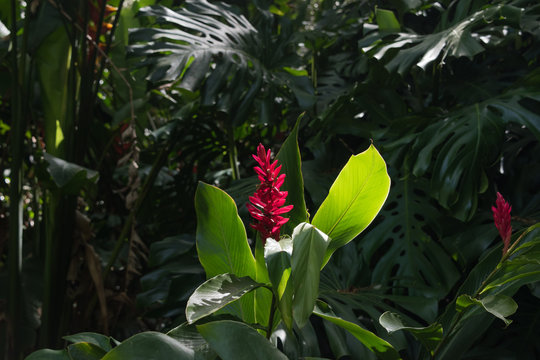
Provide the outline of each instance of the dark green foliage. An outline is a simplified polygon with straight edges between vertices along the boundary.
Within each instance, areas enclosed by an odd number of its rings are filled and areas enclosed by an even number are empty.
[[[497,190],[512,204],[514,240],[520,231],[540,221],[540,6],[535,0],[349,1],[254,0],[250,1],[109,1],[119,12],[97,20],[115,25],[98,39],[104,52],[89,56],[89,2],[54,1],[34,2],[3,1],[0,5],[0,140],[0,285],[0,316],[18,320],[18,354],[29,353],[41,333],[41,346],[58,346],[61,334],[85,331],[107,332],[125,343],[119,346],[110,336],[86,333],[66,337],[71,344],[62,351],[42,350],[28,359],[102,358],[128,357],[150,358],[149,347],[168,349],[162,357],[215,358],[236,351],[218,336],[223,329],[261,341],[265,338],[235,320],[218,318],[183,326],[188,297],[206,278],[195,249],[196,214],[193,200],[199,179],[228,191],[240,213],[233,224],[250,223],[244,204],[256,188],[251,155],[259,142],[273,150],[289,173],[285,187],[295,207],[285,234],[315,215],[347,158],[375,144],[387,164],[393,185],[381,213],[363,233],[335,253],[320,275],[320,287],[305,294],[310,305],[318,294],[350,328],[367,330],[385,339],[406,359],[474,359],[502,357],[525,359],[538,357],[538,298],[538,229],[523,238],[523,245],[483,284],[501,258],[501,246],[490,212]],[[272,338],[286,356],[367,359],[375,356],[350,333],[324,318],[308,319],[305,328],[296,328],[292,322],[278,327]],[[513,322],[507,327],[493,314],[489,296],[505,305],[510,296],[519,307],[500,316]],[[285,250],[271,261],[278,274],[291,265]],[[278,308],[292,313],[293,299],[286,296]],[[256,237],[247,225],[245,251]],[[166,335],[152,332],[131,336],[139,331],[174,329]],[[219,200],[229,207],[235,205],[229,197]],[[215,198],[207,204],[219,209]],[[303,171],[290,173],[300,163]],[[1,322],[0,334],[9,330]]]

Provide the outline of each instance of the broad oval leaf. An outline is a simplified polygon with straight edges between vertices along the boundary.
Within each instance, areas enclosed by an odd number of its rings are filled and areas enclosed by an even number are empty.
[[[101,360],[161,360],[165,359],[186,360],[194,360],[194,351],[186,347],[171,337],[165,334],[156,332],[144,332],[135,335],[124,341],[119,345],[105,355]]]
[[[380,315],[379,322],[390,334],[396,331],[405,330],[411,333],[429,350],[432,355],[437,346],[442,339],[443,331],[442,325],[438,323],[434,323],[426,327],[415,327],[405,326],[401,317],[397,314],[388,311]]]
[[[212,322],[197,326],[198,331],[206,340],[214,351],[224,360],[248,360],[259,359],[264,360],[268,359],[287,360],[287,357],[282,353],[260,334],[254,329],[243,323],[228,320]]]
[[[281,172],[286,174],[285,180],[282,186],[282,190],[288,191],[287,200],[286,204],[290,204],[294,205],[293,209],[288,213],[289,221],[283,227],[286,234],[291,234],[293,229],[299,224],[308,221],[308,216],[304,196],[304,183],[301,168],[301,158],[298,143],[298,133],[299,127],[303,114],[298,117],[294,128],[281,147],[276,157],[282,167]]]
[[[383,339],[380,338],[370,331],[363,328],[358,325],[342,319],[334,315],[328,305],[321,301],[318,301],[313,313],[318,316],[333,323],[334,324],[344,329],[356,338],[370,350],[376,354],[379,358],[387,360],[400,359],[398,352],[394,349],[392,345]]]
[[[200,182],[195,195],[195,206],[197,217],[196,243],[200,261],[205,270],[208,277],[212,277],[219,274],[230,273],[239,277],[244,276],[255,278],[256,270],[255,260],[251,252],[247,239],[246,231],[237,211],[236,205],[231,197],[219,188]]]
[[[294,229],[292,237],[293,247],[291,259],[291,268],[293,284],[293,316],[300,329],[305,325],[313,311],[319,290],[320,271],[329,241],[328,236],[312,225],[307,223],[302,223]]]
[[[264,286],[264,284],[258,283],[249,277],[243,277],[239,278],[231,274],[220,274],[206,281],[197,288],[188,300],[186,308],[186,319],[190,324],[202,318],[211,314],[224,307],[230,303],[240,298],[245,294],[259,287]]]
[[[69,194],[78,194],[82,188],[86,187],[93,186],[97,183],[99,176],[98,172],[64,160],[48,153],[44,153],[44,159],[47,164],[47,168],[48,178],[43,179],[51,188],[61,190]]]
[[[199,182],[195,197],[195,207],[197,218],[196,243],[199,259],[206,272],[208,278],[221,274],[229,273],[240,277],[247,276],[257,280],[257,266],[247,240],[246,230],[238,214],[236,205],[231,197],[219,188]],[[244,321],[253,323],[256,319],[253,293],[241,299],[238,304],[231,304],[235,309],[229,309],[231,313],[241,316]]]
[[[67,350],[56,350],[46,349],[43,349],[36,351],[31,354],[24,359],[26,360],[71,360],[67,352]]]
[[[68,346],[67,350],[69,355],[71,359],[82,360],[100,360],[106,354],[105,350],[94,344],[89,342],[79,342]]]
[[[73,343],[85,342],[93,344],[106,351],[112,350],[111,343],[111,338],[108,336],[102,334],[90,332],[83,332],[75,334],[72,335],[64,336],[63,339]]]
[[[269,279],[273,286],[274,296],[276,296],[282,320],[289,330],[292,329],[293,321],[292,310],[293,288],[293,282],[290,277],[291,271],[292,238],[282,238],[279,242],[269,238],[265,244],[264,255],[267,268],[268,269]]]
[[[173,338],[185,346],[189,348],[194,350],[196,360],[216,360],[217,355],[210,347],[208,343],[197,330],[195,325],[191,325],[184,323],[179,326],[167,332],[167,335]]]
[[[332,238],[326,251],[323,265],[327,263],[330,257],[335,250],[351,241],[371,223],[380,210],[388,195],[390,188],[390,179],[387,172],[386,163],[372,144],[366,151],[352,156],[341,171],[330,189],[327,197],[323,202],[312,220],[312,224]]]

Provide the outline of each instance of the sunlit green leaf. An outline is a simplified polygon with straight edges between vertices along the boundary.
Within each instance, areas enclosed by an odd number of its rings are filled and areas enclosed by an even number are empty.
[[[189,299],[186,308],[186,319],[190,324],[202,318],[211,314],[224,307],[230,303],[240,298],[245,294],[263,285],[246,276],[239,278],[231,274],[220,274],[208,280],[197,288]]]
[[[465,295],[460,295],[456,301],[456,307],[458,311],[462,311],[466,308],[473,305],[479,305],[486,311],[504,321],[507,326],[513,321],[506,318],[515,313],[518,307],[517,303],[510,297],[501,294],[489,295],[483,298],[479,299],[474,298],[469,295],[463,294]]]
[[[307,223],[302,223],[294,229],[292,237],[293,247],[291,259],[291,265],[292,279],[294,287],[293,304],[292,302],[294,319],[300,328],[305,325],[313,311],[319,290],[320,269],[324,259],[324,255],[329,242],[329,237],[325,234],[313,226]]]
[[[288,238],[282,238],[279,242],[269,238],[266,243],[264,253],[265,260],[268,270],[269,278],[271,282],[278,302],[278,306],[280,311],[282,320],[290,331],[293,325],[292,308],[293,282],[290,278],[291,270],[292,239]]]
[[[197,217],[197,229],[196,240],[199,259],[206,272],[208,278],[221,274],[229,273],[241,277],[248,276],[255,279],[257,274],[255,260],[247,241],[246,231],[242,222],[238,215],[236,206],[232,198],[219,188],[200,182],[195,195],[195,206]],[[253,294],[249,294],[240,300],[237,316],[242,316],[245,321],[253,322],[255,318],[253,303]]]
[[[340,173],[330,189],[329,193],[312,220],[312,224],[331,238],[323,264],[326,264],[332,254],[335,250],[351,241],[371,223],[382,207],[388,195],[390,188],[390,181],[385,162],[372,144],[366,151],[351,157]]]
[[[303,115],[300,115],[292,131],[281,147],[276,157],[282,167],[281,173],[286,174],[285,180],[281,189],[288,192],[286,205],[290,204],[294,205],[293,209],[287,214],[289,221],[283,227],[286,234],[291,234],[293,229],[300,223],[308,221],[308,216],[304,196],[304,184],[301,166],[301,157],[298,144],[298,134],[299,128]]]

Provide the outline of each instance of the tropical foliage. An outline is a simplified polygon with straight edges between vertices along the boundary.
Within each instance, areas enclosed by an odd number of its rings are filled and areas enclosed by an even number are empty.
[[[0,3],[0,168],[3,174],[0,191],[0,352],[10,359],[154,359],[325,358],[395,358],[418,359],[501,358],[532,359],[539,356],[538,336],[540,261],[540,163],[537,155],[540,150],[540,6],[535,0],[433,0],[341,1],[79,0],[9,1]],[[280,163],[262,177],[285,175],[275,194],[267,198],[252,167],[262,163],[252,157],[260,142]],[[281,225],[265,246],[251,225],[258,208],[261,223]]]

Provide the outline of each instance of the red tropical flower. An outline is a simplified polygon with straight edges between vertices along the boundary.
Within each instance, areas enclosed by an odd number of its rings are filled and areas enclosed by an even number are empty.
[[[512,228],[511,225],[511,215],[510,215],[512,207],[506,202],[501,194],[497,192],[496,206],[492,206],[492,209],[495,225],[498,230],[504,244],[503,249],[503,256],[507,252],[510,244]]]
[[[260,181],[260,184],[253,196],[249,197],[250,202],[246,205],[251,215],[258,222],[250,225],[259,232],[264,245],[268,237],[279,240],[281,226],[290,219],[279,216],[290,211],[293,207],[293,205],[284,206],[288,192],[279,190],[284,181],[286,174],[279,174],[282,165],[277,166],[277,160],[271,163],[271,150],[266,151],[263,145],[259,144],[257,148],[257,155],[252,155],[259,165],[254,168]]]

